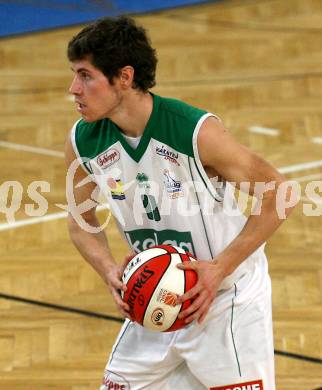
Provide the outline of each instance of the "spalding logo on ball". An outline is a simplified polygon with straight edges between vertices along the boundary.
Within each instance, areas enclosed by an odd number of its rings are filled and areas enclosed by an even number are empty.
[[[131,259],[124,271],[122,278],[123,283],[127,285],[127,291],[122,293],[122,298],[130,306],[130,314],[132,321],[135,321],[147,328],[157,331],[172,331],[177,330],[185,326],[184,320],[178,318],[179,313],[191,305],[191,300],[186,301],[182,304],[176,305],[177,296],[182,295],[193,287],[197,281],[197,274],[192,270],[181,270],[176,267],[179,263],[190,261],[195,261],[191,254],[187,253],[181,248],[168,245],[160,245],[148,249],[140,253]]]

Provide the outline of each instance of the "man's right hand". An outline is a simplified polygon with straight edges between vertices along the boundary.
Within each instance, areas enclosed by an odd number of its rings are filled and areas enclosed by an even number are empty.
[[[126,285],[122,282],[122,278],[123,272],[126,267],[131,259],[137,254],[131,251],[125,258],[121,265],[116,265],[108,272],[107,277],[107,283],[110,291],[113,297],[118,309],[124,318],[130,318],[129,309],[129,305],[122,300],[120,293],[121,291],[125,292],[127,289]]]

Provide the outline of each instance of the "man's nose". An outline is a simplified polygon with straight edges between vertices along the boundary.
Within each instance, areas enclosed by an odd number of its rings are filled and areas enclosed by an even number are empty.
[[[69,93],[75,95],[79,95],[81,92],[81,86],[77,76],[75,76],[71,84],[69,89]]]

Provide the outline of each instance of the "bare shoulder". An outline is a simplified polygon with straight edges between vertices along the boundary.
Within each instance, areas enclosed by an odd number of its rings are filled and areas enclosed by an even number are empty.
[[[233,164],[236,159],[245,158],[246,149],[243,145],[239,144],[229,131],[220,120],[215,117],[208,117],[203,123],[199,131],[197,141],[199,154],[202,162],[205,167],[211,167],[221,173],[221,165],[229,163],[229,165]]]
[[[211,155],[207,152],[211,151],[212,153],[216,152],[216,156],[224,155],[228,150],[239,147],[244,148],[242,145],[237,142],[230,132],[220,120],[215,117],[208,117],[203,123],[199,131],[198,136],[198,146],[199,152],[204,155],[205,160]]]
[[[226,180],[234,182],[249,181],[269,181],[274,180],[279,181],[283,180],[280,174],[266,161],[254,152],[238,142],[236,138],[231,133],[224,125],[221,121],[214,117],[208,117],[202,125],[199,131],[197,141],[199,156],[204,167],[215,171]]]

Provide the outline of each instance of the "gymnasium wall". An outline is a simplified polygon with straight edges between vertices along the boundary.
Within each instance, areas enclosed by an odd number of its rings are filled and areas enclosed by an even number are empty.
[[[65,26],[86,23],[104,16],[116,16],[122,14],[130,14],[150,12],[161,10],[167,8],[171,8],[194,4],[219,1],[217,0],[210,1],[198,0],[20,0],[0,1],[0,36],[7,36],[31,32]]]

